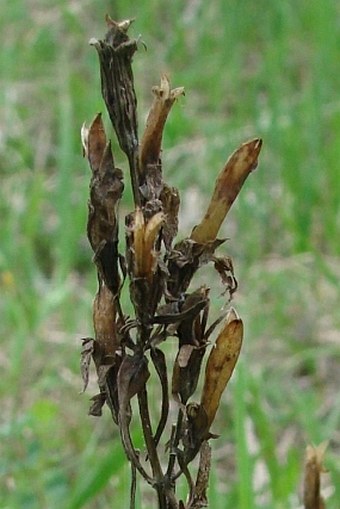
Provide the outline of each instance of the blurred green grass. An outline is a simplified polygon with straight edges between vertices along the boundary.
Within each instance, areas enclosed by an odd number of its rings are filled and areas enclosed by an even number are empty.
[[[181,224],[184,235],[198,219],[213,187],[214,177],[236,145],[255,135],[265,139],[259,168],[247,182],[222,231],[231,239],[226,249],[233,257],[241,286],[234,303],[246,323],[246,339],[241,363],[222,406],[216,428],[223,435],[215,444],[215,460],[210,492],[211,506],[217,509],[262,507],[275,508],[297,507],[305,443],[331,440],[326,460],[330,473],[326,481],[327,509],[337,509],[340,498],[340,400],[338,396],[340,343],[339,325],[340,129],[340,6],[336,0],[271,1],[229,0],[173,2],[74,1],[15,0],[0,4],[1,47],[0,72],[1,223],[0,234],[1,385],[0,464],[1,479],[0,506],[6,508],[109,508],[113,498],[128,506],[129,473],[108,415],[94,421],[87,416],[88,396],[79,396],[79,338],[91,334],[91,302],[96,283],[85,233],[89,171],[81,155],[79,132],[82,123],[105,109],[101,99],[97,58],[87,40],[104,35],[104,13],[116,18],[137,17],[131,32],[145,41],[149,51],[139,51],[134,60],[141,126],[151,100],[150,87],[158,82],[161,71],[170,73],[174,86],[185,85],[187,95],[174,109],[166,129],[164,157],[165,178],[183,192]],[[113,139],[119,166],[127,167]],[[131,207],[131,196],[128,190],[122,209]],[[141,492],[138,497],[149,501],[150,494]],[[223,300],[215,297],[216,310]],[[96,390],[93,381],[88,394]],[[141,444],[138,428],[135,439]]]

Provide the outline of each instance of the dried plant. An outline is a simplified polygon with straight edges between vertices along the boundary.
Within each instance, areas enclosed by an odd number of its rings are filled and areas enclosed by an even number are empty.
[[[178,227],[179,191],[165,182],[162,171],[161,149],[164,126],[172,105],[185,92],[182,87],[171,89],[168,77],[162,76],[160,85],[153,88],[153,100],[141,143],[138,138],[136,100],[131,62],[139,42],[128,37],[129,20],[118,23],[107,17],[108,31],[104,39],[90,41],[97,51],[100,63],[102,94],[120,146],[128,161],[135,208],[125,219],[126,251],[124,255],[118,252],[118,207],[124,188],[122,171],[116,167],[110,143],[107,138],[101,116],[97,115],[90,126],[82,128],[83,149],[92,170],[87,233],[93,251],[98,277],[98,289],[93,306],[94,339],[84,338],[81,362],[84,390],[88,384],[90,360],[95,362],[100,393],[93,398],[90,414],[98,416],[106,403],[119,430],[123,447],[131,466],[132,475],[130,508],[134,505],[137,472],[157,492],[159,508],[197,508],[207,506],[207,490],[211,457],[209,439],[217,437],[210,432],[224,390],[232,374],[241,349],[243,333],[242,321],[233,308],[209,325],[209,288],[202,286],[194,290],[189,289],[193,277],[200,268],[211,262],[223,281],[230,300],[237,286],[230,257],[216,255],[215,250],[226,240],[217,238],[221,224],[250,172],[256,167],[261,145],[260,138],[246,142],[233,153],[218,176],[212,198],[204,217],[187,238],[174,244]],[[148,390],[150,362],[154,366],[161,392],[161,403],[157,428],[152,426],[149,408]],[[139,417],[146,447],[146,458],[134,447],[130,431],[133,410],[130,401],[135,397],[138,402]],[[223,321],[221,329],[207,359],[200,403],[190,400],[196,391],[203,360],[212,334]],[[127,316],[122,308],[121,289],[127,278],[129,282],[130,297],[134,310],[134,317]],[[178,338],[178,351],[172,367],[161,347],[171,337]],[[188,481],[188,496],[185,502],[176,498],[176,481],[183,474]],[[200,455],[196,480],[192,479],[188,464]],[[178,417],[174,424],[169,424],[169,408],[172,399]]]
[[[325,503],[323,498],[321,495],[321,474],[327,472],[323,466],[325,452],[329,442],[323,442],[317,446],[307,445],[305,456],[304,479],[303,491],[304,509],[325,509]]]

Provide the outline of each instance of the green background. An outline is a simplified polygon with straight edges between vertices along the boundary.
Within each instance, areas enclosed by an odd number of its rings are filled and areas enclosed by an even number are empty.
[[[0,366],[1,370],[0,463],[0,507],[8,509],[59,508],[90,508],[129,507],[129,469],[107,411],[101,419],[87,417],[89,398],[96,393],[94,373],[87,394],[81,395],[79,368],[80,338],[91,335],[91,304],[97,283],[86,236],[87,195],[90,172],[81,154],[80,126],[105,108],[101,99],[97,55],[87,43],[91,37],[101,38],[105,32],[104,16],[108,12],[114,19],[137,18],[129,33],[145,42],[147,51],[141,46],[134,63],[141,131],[152,99],[150,91],[162,72],[168,72],[174,86],[184,86],[187,94],[174,107],[165,132],[163,161],[166,180],[181,189],[181,236],[186,235],[199,220],[212,192],[214,179],[229,155],[239,144],[255,136],[264,140],[259,167],[248,179],[221,232],[231,240],[220,251],[232,255],[240,286],[233,303],[246,324],[246,335],[240,363],[225,395],[214,428],[222,436],[214,442],[214,459],[209,496],[212,509],[293,508],[299,507],[305,445],[329,440],[324,481],[327,509],[338,509],[340,497],[340,370],[339,286],[340,264],[340,3],[336,0],[266,0],[112,1],[14,0],[0,3],[0,211]],[[206,268],[195,283],[212,285],[212,308],[216,315],[224,302],[218,279]],[[138,507],[155,507],[151,490],[138,486]],[[126,164],[104,115],[115,149],[116,163],[126,171]],[[131,193],[127,186],[121,217],[131,209]],[[143,447],[138,426],[133,433],[136,443]]]

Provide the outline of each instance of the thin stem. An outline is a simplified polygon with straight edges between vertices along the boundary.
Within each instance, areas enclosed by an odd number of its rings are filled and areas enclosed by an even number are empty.
[[[155,484],[154,480],[150,477],[140,463],[138,456],[132,442],[128,425],[125,418],[122,419],[119,414],[119,426],[121,438],[122,443],[126,454],[131,463],[133,464],[144,479],[152,486]]]
[[[160,483],[163,479],[163,474],[160,463],[152,432],[151,421],[149,412],[146,386],[144,385],[138,395],[139,410],[141,418],[143,433],[153,473],[156,483]]]
[[[180,465],[181,471],[182,472],[183,472],[186,478],[188,484],[189,490],[189,498],[191,499],[193,494],[194,486],[193,480],[189,471],[187,465],[184,460],[184,458],[183,460],[179,454],[178,459],[178,461]]]
[[[130,461],[131,469],[131,479],[130,498],[130,509],[135,509],[136,493],[136,469],[135,465],[131,462]]]
[[[179,409],[179,411],[177,419],[176,427],[173,439],[170,444],[171,449],[170,452],[168,466],[167,470],[166,475],[167,478],[172,481],[173,471],[177,455],[176,451],[181,435],[182,424],[183,418],[183,414],[181,409]]]

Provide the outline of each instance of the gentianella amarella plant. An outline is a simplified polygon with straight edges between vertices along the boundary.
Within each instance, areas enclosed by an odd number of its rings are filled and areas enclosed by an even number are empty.
[[[182,87],[171,89],[168,76],[161,76],[160,85],[153,88],[153,100],[142,137],[138,133],[135,89],[131,62],[139,42],[127,36],[131,21],[116,22],[107,16],[108,30],[103,40],[90,40],[99,55],[102,93],[108,113],[121,148],[127,158],[135,207],[125,218],[125,253],[119,252],[118,208],[127,178],[115,164],[110,142],[107,138],[101,116],[97,115],[89,127],[82,126],[83,149],[92,171],[90,191],[87,233],[93,252],[98,278],[98,288],[93,305],[94,338],[84,338],[81,360],[84,391],[88,383],[90,362],[93,358],[98,377],[99,393],[92,398],[90,414],[99,416],[105,403],[111,412],[113,422],[119,429],[122,444],[131,468],[131,495],[130,508],[134,507],[137,475],[155,489],[159,508],[192,509],[207,506],[207,491],[211,458],[210,439],[215,437],[211,430],[222,394],[232,374],[240,352],[243,335],[243,324],[233,307],[212,323],[209,322],[209,288],[205,285],[192,289],[191,285],[194,275],[208,264],[212,264],[221,278],[230,299],[237,287],[231,258],[215,254],[216,250],[226,240],[217,238],[220,227],[248,175],[256,168],[261,145],[261,139],[254,139],[243,144],[231,155],[217,178],[211,201],[201,221],[184,240],[176,241],[180,200],[178,190],[165,181],[162,167],[161,150],[163,131],[169,113],[174,103],[185,92]],[[137,450],[133,442],[130,429],[134,410],[138,415],[145,442],[145,452]],[[150,416],[148,388],[157,376],[160,393],[160,408],[158,416]],[[122,308],[121,289],[127,283],[135,315],[129,317]],[[176,482],[182,474],[187,479],[188,495],[185,501],[177,499]],[[175,359],[172,364],[164,352],[164,344],[170,340],[178,345]],[[193,400],[206,353],[203,387],[199,400]],[[190,472],[190,464],[199,455],[195,479]],[[211,337],[219,325],[219,331],[211,349]],[[170,423],[169,410],[171,404],[175,409]],[[138,405],[131,405],[133,397]],[[150,363],[154,368],[150,376]]]

